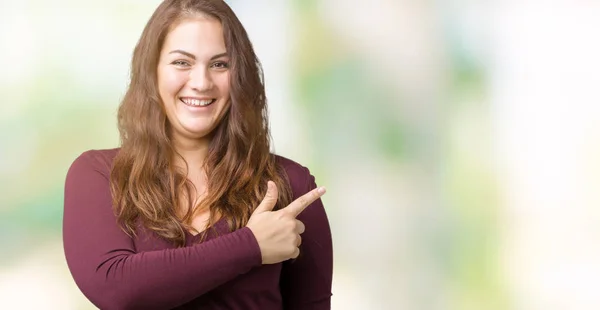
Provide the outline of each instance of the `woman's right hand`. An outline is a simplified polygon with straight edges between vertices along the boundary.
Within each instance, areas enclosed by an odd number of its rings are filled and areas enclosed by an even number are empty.
[[[325,187],[320,187],[316,188],[295,200],[286,207],[276,211],[272,211],[277,202],[278,192],[275,182],[268,181],[268,188],[265,197],[256,209],[252,214],[246,226],[252,231],[259,245],[263,264],[273,264],[298,257],[301,240],[300,236],[305,230],[304,224],[296,218],[306,207],[319,198],[325,193]]]

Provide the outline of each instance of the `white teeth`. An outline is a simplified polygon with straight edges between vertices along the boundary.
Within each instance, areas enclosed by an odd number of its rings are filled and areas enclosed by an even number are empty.
[[[210,104],[214,101],[214,99],[206,100],[202,100],[187,98],[181,100],[186,104],[194,106],[206,106]]]

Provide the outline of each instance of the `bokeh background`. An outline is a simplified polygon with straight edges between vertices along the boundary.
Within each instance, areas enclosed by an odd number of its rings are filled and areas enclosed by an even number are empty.
[[[265,70],[275,152],[307,165],[328,192],[324,199],[334,235],[335,261],[333,309],[525,309],[600,309],[600,17],[600,1],[402,0],[229,0],[231,6],[247,28]],[[116,108],[126,89],[131,52],[146,22],[160,0],[49,1],[36,0],[0,1],[0,305],[1,309],[94,309],[74,285],[65,263],[61,243],[62,200],[65,175],[71,162],[84,150],[117,147]]]

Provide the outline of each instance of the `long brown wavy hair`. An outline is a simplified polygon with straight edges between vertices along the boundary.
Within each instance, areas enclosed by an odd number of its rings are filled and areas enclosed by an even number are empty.
[[[158,7],[146,25],[133,53],[129,86],[118,110],[118,125],[121,141],[121,148],[113,163],[110,180],[114,209],[121,227],[131,236],[136,235],[136,227],[141,224],[177,246],[185,246],[185,230],[191,230],[191,220],[199,211],[210,210],[209,227],[214,227],[218,215],[226,218],[231,231],[245,226],[251,214],[265,196],[268,180],[275,181],[279,190],[279,198],[276,208],[282,208],[291,202],[291,189],[285,171],[276,162],[275,155],[270,153],[270,137],[262,69],[246,32],[241,23],[227,4],[220,0],[166,0]],[[211,140],[204,166],[207,178],[207,196],[197,205],[193,205],[189,198],[188,211],[184,216],[178,215],[177,209],[191,192],[193,185],[187,178],[187,172],[175,167],[175,158],[184,159],[175,150],[169,132],[169,124],[157,87],[157,67],[162,47],[168,33],[181,21],[199,15],[214,18],[221,22],[227,52],[230,58],[230,104],[221,121],[211,134]]]

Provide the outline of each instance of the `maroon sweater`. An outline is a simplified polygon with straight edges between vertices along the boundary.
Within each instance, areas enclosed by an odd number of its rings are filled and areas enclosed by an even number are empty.
[[[306,225],[299,258],[272,265],[262,265],[260,249],[252,231],[246,227],[230,233],[225,219],[214,224],[220,235],[210,233],[204,242],[198,243],[198,237],[187,233],[185,247],[177,248],[143,227],[139,228],[137,237],[131,238],[120,229],[113,214],[109,184],[110,166],[119,149],[87,151],[77,158],[71,166],[67,175],[65,189],[63,232],[64,249],[68,266],[77,285],[89,300],[101,309],[298,309],[330,309],[332,274],[332,240],[328,221],[321,199],[316,201],[302,212],[297,218]],[[288,159],[278,156],[276,161],[286,169],[292,188],[294,199],[316,187],[314,180],[308,169]]]

